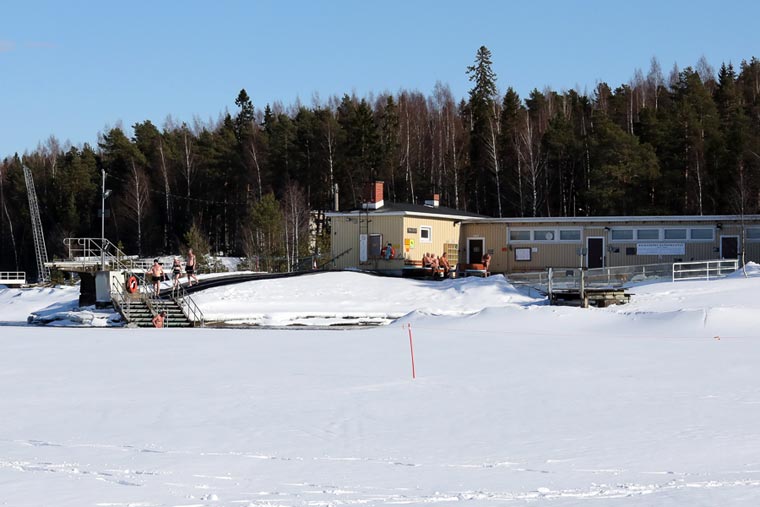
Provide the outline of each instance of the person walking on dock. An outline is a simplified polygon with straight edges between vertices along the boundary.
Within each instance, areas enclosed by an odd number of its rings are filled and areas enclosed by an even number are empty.
[[[173,291],[177,289],[180,285],[180,281],[181,275],[182,270],[181,263],[178,257],[174,257],[172,268],[173,282]]]
[[[154,261],[153,266],[148,270],[147,274],[151,276],[151,280],[153,284],[154,293],[157,295],[160,293],[160,282],[162,281],[164,274],[162,266],[157,257]]]
[[[188,286],[193,286],[191,279],[195,280],[196,286],[199,282],[195,274],[196,257],[191,248],[188,251],[185,270],[187,275],[188,281]]]

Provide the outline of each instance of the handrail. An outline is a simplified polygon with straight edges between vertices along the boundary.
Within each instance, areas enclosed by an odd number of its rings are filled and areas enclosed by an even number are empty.
[[[22,271],[8,271],[4,272],[0,272],[0,282],[10,282],[17,283],[26,284],[26,273]]]
[[[672,281],[689,280],[696,280],[703,279],[707,280],[724,277],[728,274],[735,272],[739,267],[739,263],[738,259],[701,261],[682,262],[673,263],[672,272]]]
[[[334,262],[341,257],[349,253],[352,249],[353,248],[348,248],[322,264],[317,266],[317,269],[322,269],[326,266]]]
[[[113,277],[112,281],[111,292],[111,297],[112,301],[117,308],[129,322],[131,316],[131,299],[125,296],[126,289],[119,279]]]
[[[179,284],[177,286],[172,288],[172,298],[177,305],[183,312],[186,317],[193,322],[198,322],[201,328],[205,326],[205,318],[199,307],[188,293],[183,285]]]
[[[160,285],[157,293],[153,287],[153,283],[149,281],[146,273],[142,273],[137,279],[141,280],[140,287],[140,292],[144,300],[150,311],[154,316],[166,310],[165,301],[160,298]]]
[[[102,264],[105,260],[105,263],[113,266],[113,269],[120,270],[133,270],[142,267],[140,262],[129,256],[128,256],[115,245],[108,240],[103,238],[65,238],[63,241],[68,250],[68,258],[74,260],[82,260],[84,264],[88,261],[94,261],[93,264]],[[103,270],[106,266],[101,266]]]

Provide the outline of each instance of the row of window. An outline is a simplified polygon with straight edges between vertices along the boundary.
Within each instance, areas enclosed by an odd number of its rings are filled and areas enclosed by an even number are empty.
[[[542,229],[509,229],[509,242],[515,242],[580,242],[582,234],[580,229]]]
[[[610,242],[655,241],[715,241],[715,229],[707,227],[679,228],[612,228],[609,232]],[[582,230],[578,228],[559,228],[555,229],[541,228],[530,229],[524,228],[510,228],[508,232],[509,242],[519,243],[524,242],[566,242],[579,243],[582,239]],[[747,228],[747,238],[760,240],[760,228]]]
[[[696,228],[613,228],[610,232],[610,242],[647,241],[714,241],[715,237],[715,232],[714,228],[700,227]]]
[[[656,241],[679,241],[706,242],[715,240],[715,228],[708,227],[673,228],[669,227],[657,228],[620,228],[616,227],[609,230],[609,242]],[[537,228],[533,229],[521,228],[510,228],[508,232],[509,242],[519,243],[524,242],[557,242],[580,243],[582,239],[582,228]],[[432,242],[432,227],[422,225],[419,229],[421,242]],[[745,229],[747,240],[760,241],[760,227]]]

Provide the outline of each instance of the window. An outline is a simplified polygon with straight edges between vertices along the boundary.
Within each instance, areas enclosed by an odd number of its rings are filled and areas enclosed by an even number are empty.
[[[509,242],[568,242],[579,243],[583,234],[581,229],[556,229],[538,228],[536,229],[509,229]]]
[[[664,229],[664,240],[687,240],[687,229]]]
[[[581,230],[559,230],[559,241],[572,241],[577,242],[581,240]]]
[[[510,241],[531,241],[531,230],[525,230],[513,229],[509,231],[509,237]]]
[[[660,233],[659,229],[638,229],[636,232],[637,240],[660,240]]]
[[[533,230],[534,237],[534,241],[553,241],[555,238],[555,230]]]
[[[746,238],[747,240],[756,241],[760,240],[760,228],[747,228],[746,231]]]
[[[634,233],[633,229],[611,229],[611,241],[633,241],[633,233]]]
[[[420,232],[420,242],[423,243],[428,243],[432,242],[432,228],[428,226],[422,226],[419,228]]]
[[[714,238],[714,230],[711,228],[692,228],[690,231],[692,240],[705,240],[712,241]]]

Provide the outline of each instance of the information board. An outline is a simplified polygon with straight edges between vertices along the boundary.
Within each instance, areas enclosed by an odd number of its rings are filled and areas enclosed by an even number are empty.
[[[636,245],[637,255],[685,255],[685,244],[676,242],[669,243],[653,242],[651,243],[639,243]]]

